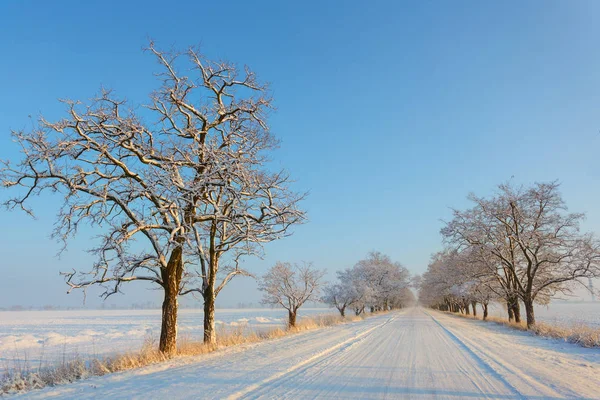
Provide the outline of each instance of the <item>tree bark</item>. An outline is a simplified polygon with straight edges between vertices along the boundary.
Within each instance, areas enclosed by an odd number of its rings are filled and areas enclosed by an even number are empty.
[[[470,315],[470,311],[469,304],[468,302],[465,302],[465,313],[466,315]]]
[[[517,298],[515,298],[513,305],[513,309],[514,319],[516,323],[520,323],[521,321],[520,306],[519,299]]]
[[[339,308],[338,309],[339,313],[340,311],[341,317],[345,317],[345,310],[346,306],[344,306]]]
[[[509,321],[513,321],[513,318],[515,323],[519,323],[521,322],[519,298],[516,296],[512,296],[508,298],[507,303],[509,317]]]
[[[216,337],[214,316],[215,310],[215,288],[216,276],[218,269],[218,259],[214,247],[214,236],[217,228],[213,225],[211,229],[210,264],[209,266],[210,274],[207,280],[207,283],[203,291],[204,303],[204,343],[212,345],[216,343]]]
[[[483,307],[483,320],[487,320],[488,314],[488,305],[487,303],[483,303],[482,305]]]
[[[477,312],[476,308],[477,302],[474,301],[470,304],[472,304],[473,314],[473,316],[477,317]]]
[[[177,247],[172,252],[166,268],[161,269],[164,293],[164,298],[162,306],[162,315],[161,332],[159,344],[159,351],[169,356],[175,355],[177,349],[177,325],[178,303],[178,297],[183,268],[182,247]]]
[[[508,302],[507,300],[507,306],[508,318],[509,322],[513,321],[514,320],[514,316],[513,307],[509,300]]]
[[[296,326],[296,321],[297,311],[295,310],[288,310],[288,324],[290,328]]]
[[[533,301],[529,298],[526,298],[524,302],[526,313],[527,329],[532,329],[535,324],[535,318]]]
[[[205,289],[204,298],[204,343],[209,344],[215,344],[216,342],[215,321],[214,317],[215,309],[215,298],[213,288],[209,287]]]

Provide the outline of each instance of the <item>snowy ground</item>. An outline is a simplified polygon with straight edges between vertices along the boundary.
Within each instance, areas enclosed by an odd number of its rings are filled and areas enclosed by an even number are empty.
[[[373,399],[396,398],[435,399],[483,398],[496,399],[553,399],[574,398],[591,399],[600,397],[600,351],[542,338],[494,324],[460,318],[441,313],[416,308],[402,312],[376,316],[363,321],[290,336],[271,341],[231,348],[204,356],[177,360],[157,365],[30,393],[19,398],[44,399],[140,398],[147,399],[208,398],[345,399]]]
[[[117,352],[139,350],[145,340],[156,340],[160,333],[160,310],[82,310],[80,311],[46,311],[0,312],[0,374],[5,368],[18,367],[35,367],[50,364],[64,358],[69,359],[76,356],[86,359]],[[216,311],[216,321],[217,329],[227,329],[262,330],[284,325],[287,313],[280,309],[225,309]],[[203,311],[186,309],[180,311],[179,335],[181,340],[202,340],[203,328]],[[335,311],[321,308],[311,309],[299,310],[300,317],[328,313]]]
[[[547,306],[535,305],[536,320],[553,324],[568,325],[584,324],[600,328],[600,302],[553,302]],[[506,317],[506,313],[501,307],[496,306],[493,314],[502,317]],[[522,313],[523,319],[525,316],[523,308]]]

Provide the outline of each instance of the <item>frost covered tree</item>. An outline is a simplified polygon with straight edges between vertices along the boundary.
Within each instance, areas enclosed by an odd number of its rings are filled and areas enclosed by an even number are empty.
[[[442,233],[448,242],[460,248],[470,248],[495,259],[490,265],[495,267],[494,277],[504,286],[508,296],[513,295],[524,303],[527,320],[527,327],[535,325],[534,302],[545,303],[556,293],[569,293],[580,279],[600,275],[600,244],[593,235],[580,233],[580,224],[584,216],[579,213],[569,213],[555,182],[537,183],[529,187],[517,187],[508,184],[500,185],[498,193],[489,199],[472,195],[468,198],[474,203],[474,207],[465,211],[454,211],[454,218],[443,228]],[[509,311],[518,305],[518,300],[509,303]]]
[[[416,298],[412,290],[408,287],[403,287],[397,294],[392,297],[390,304],[390,309],[400,309],[416,305]]]
[[[102,237],[92,251],[98,259],[88,273],[69,272],[64,274],[71,291],[101,284],[104,298],[119,292],[124,282],[147,281],[161,288],[164,295],[159,350],[172,355],[176,350],[178,296],[198,292],[205,301],[204,340],[214,342],[214,301],[219,292],[234,276],[249,274],[238,267],[241,256],[260,254],[261,244],[286,236],[291,225],[302,222],[304,214],[297,206],[302,197],[292,192],[287,186],[288,176],[283,172],[271,172],[265,166],[268,154],[278,145],[268,129],[267,116],[272,104],[268,89],[248,68],[242,70],[230,63],[207,60],[194,47],[183,53],[163,53],[150,43],[148,51],[159,64],[158,87],[142,107],[127,102],[106,90],[89,102],[65,101],[66,115],[55,123],[42,118],[32,131],[13,131],[14,140],[20,145],[22,158],[16,162],[3,161],[0,176],[5,187],[13,188],[18,193],[4,204],[10,209],[20,208],[29,213],[28,199],[46,192],[62,194],[63,200],[54,235],[66,243],[85,224],[99,231]]]
[[[305,263],[301,265],[281,262],[277,262],[262,278],[259,283],[259,290],[264,291],[261,303],[271,305],[279,305],[288,311],[288,323],[289,327],[295,327],[298,309],[307,301],[312,300],[318,300],[323,284],[323,278],[325,271],[317,270],[309,263]]]
[[[325,289],[324,302],[336,307],[343,316],[347,306],[353,309],[357,316],[363,313],[366,307],[371,307],[371,311],[380,310],[389,310],[395,308],[401,308],[414,302],[414,296],[408,287],[411,285],[409,273],[400,263],[394,262],[387,256],[379,252],[370,252],[366,258],[356,263],[353,267],[337,272],[337,282]]]
[[[407,269],[397,262],[393,262],[390,257],[379,252],[370,252],[365,259],[361,260],[356,264],[354,273],[370,288],[371,295],[370,300],[372,310],[389,310],[394,297],[400,294],[403,289],[409,286],[410,282],[410,275]]]
[[[459,312],[463,305],[462,299],[457,298],[457,293],[453,288],[457,282],[454,267],[455,264],[452,259],[453,255],[451,251],[446,250],[433,255],[426,271],[419,280],[419,302],[426,306],[438,308],[445,311]]]
[[[356,293],[350,285],[344,285],[339,283],[327,285],[323,289],[323,294],[321,301],[325,303],[336,308],[340,313],[341,317],[345,317],[345,312],[347,307],[351,305],[356,299]]]
[[[497,298],[493,289],[495,282],[490,276],[487,270],[482,269],[476,258],[468,251],[459,252],[454,249],[447,249],[434,254],[426,272],[422,276],[419,283],[419,303],[446,311],[470,313],[477,315],[477,304],[481,304],[484,320],[488,315],[488,305],[492,300]]]

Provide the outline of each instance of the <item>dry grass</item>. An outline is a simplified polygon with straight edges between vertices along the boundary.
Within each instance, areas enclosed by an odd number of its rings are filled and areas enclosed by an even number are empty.
[[[510,327],[516,329],[523,331],[527,331],[527,325],[525,321],[521,320],[521,322],[509,321],[505,319],[498,317],[492,316],[488,316],[487,320],[486,321],[492,322]]]
[[[583,324],[578,324],[569,326],[561,325],[552,325],[545,323],[537,322],[532,331],[541,336],[549,337],[564,340],[568,342],[580,345],[584,347],[600,347],[600,328],[596,328]]]
[[[0,376],[0,395],[18,393],[72,382],[94,376],[100,376],[111,373],[138,368],[166,361],[170,358],[157,350],[158,346],[155,340],[147,339],[140,351],[120,354],[109,357],[86,359],[76,355],[69,358],[64,357],[60,364],[49,367],[40,366],[32,367],[26,362],[16,362],[11,366],[6,368],[3,376]],[[276,328],[266,331],[256,332],[240,327],[218,329],[217,336],[217,343],[213,345],[208,345],[201,342],[193,341],[185,337],[180,338],[177,353],[174,357],[185,357],[203,355],[222,348],[274,339],[297,333],[364,319],[366,316],[349,316],[345,318],[335,315],[325,315],[309,318],[301,318],[294,328]]]
[[[550,324],[542,322],[537,322],[532,329],[527,329],[527,325],[525,321],[518,323],[497,317],[489,316],[486,321],[492,322],[523,331],[529,331],[539,336],[559,339],[585,347],[600,347],[600,329],[584,324],[562,325]],[[458,313],[447,313],[465,318],[482,320],[479,316],[475,317],[471,315],[466,315]]]

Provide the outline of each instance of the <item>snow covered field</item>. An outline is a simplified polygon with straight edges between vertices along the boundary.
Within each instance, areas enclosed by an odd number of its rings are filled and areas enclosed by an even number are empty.
[[[64,357],[68,359],[76,355],[87,358],[113,353],[140,349],[145,340],[157,340],[160,333],[160,310],[79,310],[75,311],[20,311],[0,312],[0,372],[4,369],[15,365],[36,367],[60,360]],[[216,311],[216,321],[217,329],[228,329],[261,330],[284,326],[287,311],[279,309],[221,309]],[[180,311],[180,319],[179,334],[180,340],[202,340],[203,330],[203,314],[201,310],[184,309]],[[319,308],[299,310],[299,317],[333,313],[334,310]]]
[[[44,311],[0,312],[0,371],[15,363],[28,364],[34,367],[67,357],[77,355],[85,358],[132,350],[138,350],[146,340],[158,339],[160,325],[160,310],[78,310],[76,311]],[[274,309],[220,309],[216,313],[217,326],[222,329],[262,330],[284,325],[286,314],[284,310]],[[582,323],[600,327],[600,302],[594,303],[552,303],[550,307],[536,306],[537,320],[551,323],[570,324]],[[202,310],[183,309],[180,313],[180,326],[179,331],[181,340],[202,340]],[[301,316],[308,316],[329,313],[336,311],[320,308],[299,309]],[[504,318],[506,312],[497,304],[490,313]]]
[[[275,398],[280,399],[381,399],[404,398],[427,399],[565,399],[598,399],[600,391],[600,351],[554,340],[542,338],[502,326],[465,319],[437,312],[416,308],[398,312],[375,316],[366,320],[303,333],[265,342],[234,347],[199,357],[182,358],[143,368],[85,380],[73,384],[47,388],[16,397],[35,399],[59,398],[64,399],[160,399],[164,398],[233,399]]]
[[[536,320],[553,324],[570,325],[583,324],[600,328],[600,301],[596,302],[553,302],[548,306],[535,305]],[[501,306],[496,304],[490,311],[491,315],[497,316],[502,318],[506,318],[506,312]],[[525,318],[524,309],[522,307],[522,317]]]

